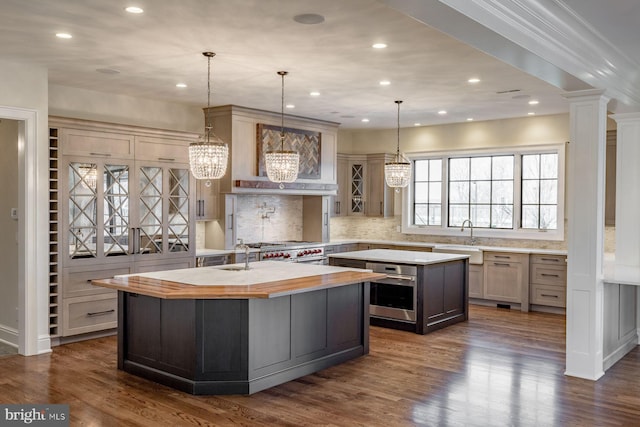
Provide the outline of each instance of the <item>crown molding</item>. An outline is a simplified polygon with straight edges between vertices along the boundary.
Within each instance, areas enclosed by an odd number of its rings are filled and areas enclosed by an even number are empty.
[[[564,2],[560,0],[439,0],[443,3],[578,78],[596,88],[605,89],[610,96],[633,108],[640,108],[640,86],[629,79],[636,74],[640,66],[620,49],[608,40],[594,27],[580,16]],[[621,108],[625,107],[616,103]]]

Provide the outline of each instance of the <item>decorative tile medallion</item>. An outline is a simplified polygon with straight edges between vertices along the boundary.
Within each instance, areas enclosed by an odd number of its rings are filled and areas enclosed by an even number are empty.
[[[272,125],[262,124],[257,124],[257,140],[258,176],[266,176],[266,171],[264,163],[264,154],[269,151],[298,151],[300,159],[298,178],[313,179],[321,179],[321,133],[317,132],[290,128],[284,128],[284,140],[282,149],[280,139],[281,127]]]

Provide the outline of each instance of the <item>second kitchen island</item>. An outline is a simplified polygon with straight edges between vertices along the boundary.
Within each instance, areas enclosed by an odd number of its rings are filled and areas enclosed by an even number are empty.
[[[194,394],[250,394],[366,354],[369,350],[368,306],[369,300],[369,281],[381,278],[385,275],[358,270],[317,265],[265,261],[251,264],[247,272],[239,264],[149,273],[93,281],[97,285],[118,290],[118,369]]]
[[[468,303],[469,255],[381,249],[368,250],[333,254],[328,257],[331,265],[367,269],[386,274],[386,278],[371,281],[370,306],[370,323],[374,325],[410,331],[420,334],[425,334],[468,319]]]

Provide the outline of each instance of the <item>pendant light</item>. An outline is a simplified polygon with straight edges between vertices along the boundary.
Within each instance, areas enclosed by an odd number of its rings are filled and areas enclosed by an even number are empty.
[[[396,189],[396,191],[407,186],[411,177],[411,165],[404,157],[400,155],[399,145],[400,139],[400,104],[404,101],[396,100],[397,108],[397,120],[398,124],[397,129],[397,149],[395,158],[393,162],[385,163],[385,180],[388,186]]]
[[[285,135],[284,130],[284,76],[289,73],[285,71],[278,71],[277,74],[281,76],[282,85],[281,104],[281,123],[280,146],[280,151],[269,151],[264,154],[264,159],[267,176],[270,181],[280,183],[279,189],[284,189],[284,183],[294,182],[297,178],[299,169],[299,153],[295,151],[284,151],[284,144]]]
[[[212,52],[205,52],[201,53],[207,58],[208,63],[207,86],[208,92],[205,131],[198,141],[189,145],[189,159],[191,172],[196,179],[219,179],[225,175],[228,161],[228,146],[220,138],[215,135],[210,119],[210,97],[211,93],[210,72],[211,59],[216,54]]]

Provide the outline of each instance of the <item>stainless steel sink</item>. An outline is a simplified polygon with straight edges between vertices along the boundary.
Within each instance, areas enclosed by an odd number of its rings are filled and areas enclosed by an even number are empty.
[[[444,253],[460,254],[469,255],[469,263],[472,264],[479,265],[483,264],[483,250],[480,248],[474,246],[468,245],[442,244],[443,245],[436,245],[432,250],[433,252]]]

